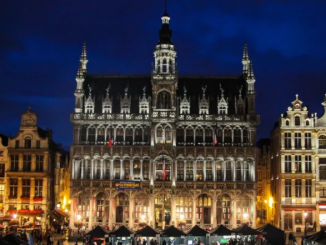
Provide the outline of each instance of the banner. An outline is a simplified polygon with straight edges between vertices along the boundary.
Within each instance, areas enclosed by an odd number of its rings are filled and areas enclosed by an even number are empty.
[[[120,191],[127,190],[140,190],[140,181],[119,180],[115,180],[114,185],[115,189],[118,190],[122,190]]]

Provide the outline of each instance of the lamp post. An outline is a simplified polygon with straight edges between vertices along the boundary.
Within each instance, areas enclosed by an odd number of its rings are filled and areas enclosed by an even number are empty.
[[[305,226],[304,231],[304,235],[308,234],[307,233],[307,227],[306,218],[308,214],[307,212],[304,212],[304,215],[305,219],[304,220],[305,224],[304,228]]]

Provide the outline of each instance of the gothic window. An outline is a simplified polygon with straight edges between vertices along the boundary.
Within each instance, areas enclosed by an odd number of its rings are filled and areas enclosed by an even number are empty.
[[[192,145],[194,141],[194,132],[193,128],[187,128],[186,131],[186,141],[188,145]]]
[[[168,126],[166,126],[165,129],[165,143],[170,144],[172,143],[172,135],[171,128]]]
[[[95,167],[94,170],[94,179],[100,179],[101,175],[101,161],[99,160],[94,160]]]
[[[116,207],[116,223],[122,223],[127,222],[125,221],[129,219],[129,200],[127,195],[123,193],[118,194],[115,199]]]
[[[114,128],[113,127],[109,127],[106,129],[107,131],[106,145],[108,143],[109,139],[114,140]]]
[[[195,135],[196,139],[195,140],[197,145],[202,145],[203,143],[203,129],[199,127],[197,127],[195,131]]]
[[[185,220],[191,220],[192,218],[192,198],[183,196],[185,197],[180,196],[182,197],[177,197],[176,204],[176,213],[177,219],[181,219],[182,218]]]
[[[249,145],[250,141],[249,143],[249,130],[247,129],[243,129],[243,141],[244,145]]]
[[[203,175],[204,169],[204,162],[200,160],[197,160],[196,165],[196,181],[203,181],[204,179],[204,173]]]
[[[291,179],[285,179],[285,197],[292,197],[292,188]]]
[[[298,198],[302,197],[302,180],[300,179],[296,179],[295,182],[295,196]]]
[[[307,173],[311,173],[312,171],[312,164],[311,155],[306,155],[305,158],[305,172]]]
[[[149,144],[150,140],[151,130],[149,126],[146,126],[144,129],[144,142],[147,144]]]
[[[111,178],[110,174],[111,170],[110,172],[111,168],[111,161],[109,160],[105,160],[105,163],[104,161],[106,170],[105,175],[105,179],[110,180]]]
[[[234,145],[240,145],[241,143],[241,130],[239,128],[235,128],[234,131]]]
[[[199,220],[203,221],[204,224],[211,224],[211,208],[212,204],[211,201],[211,197],[207,196],[206,194],[202,194],[197,198],[196,207],[196,216],[197,220]]]
[[[31,163],[32,165],[31,155],[23,155],[23,171],[27,171],[30,172],[31,170]]]
[[[326,136],[324,135],[320,135],[318,139],[319,139],[319,149],[326,149]]]
[[[124,173],[124,179],[130,179],[130,160],[125,160],[123,161]]]
[[[116,138],[115,142],[116,141],[115,143],[120,143],[120,144],[124,141],[123,137],[124,133],[124,128],[123,130],[122,126],[118,126],[116,129]]]
[[[156,170],[155,177],[156,175],[156,180],[163,181],[170,181],[171,173],[171,164],[166,160],[164,159],[159,162],[157,162],[155,168],[156,166]],[[165,180],[164,178],[165,176]]]
[[[217,220],[218,224],[229,224],[229,223],[231,219],[231,198],[227,195],[223,195],[222,198],[217,200]]]
[[[295,149],[300,149],[301,147],[301,133],[300,132],[296,132],[295,135]]]
[[[141,164],[139,159],[135,159],[133,162],[133,179],[138,180],[140,179],[141,168]]]
[[[216,164],[216,180],[218,181],[222,181],[222,161],[217,161]]]
[[[227,161],[226,163],[226,167],[225,172],[226,172],[226,176],[225,176],[227,181],[231,181],[232,179],[232,166],[231,168],[232,164],[231,161]]]
[[[144,180],[148,180],[149,178],[149,168],[150,160],[148,159],[144,159],[143,162],[143,178]]]
[[[129,127],[128,126],[125,130],[125,143],[131,145],[133,144],[133,128]]]
[[[284,135],[284,141],[285,141],[284,143],[285,149],[290,149],[291,147],[291,134],[290,132],[286,132]]]
[[[165,91],[162,91],[158,93],[157,98],[157,109],[171,109],[171,96],[169,92]]]
[[[249,162],[244,162],[244,171],[245,181],[250,181],[251,179],[249,168]]]
[[[160,73],[161,69],[160,70],[161,66],[160,68],[161,64],[160,59],[158,59],[157,64],[157,72]]]
[[[87,219],[85,218],[89,217],[89,205],[90,201],[85,198],[81,195],[79,195],[78,200],[78,216],[79,214],[82,218],[83,219]]]
[[[206,180],[209,181],[213,180],[213,161],[209,160],[207,161],[206,162]]]
[[[300,126],[300,120],[301,122],[300,116],[295,116],[294,120],[295,118],[295,126]]]
[[[167,71],[167,60],[165,59],[163,59],[163,63],[162,66],[163,64],[162,71],[164,73],[168,72]]]
[[[218,127],[215,131],[214,133],[218,134],[217,135],[217,145],[221,144],[222,142],[223,134],[222,130],[224,130]]]
[[[85,125],[81,125],[80,128],[80,142],[81,144],[85,144],[86,143],[87,127]]]
[[[194,178],[193,177],[194,172],[193,174],[194,169],[193,167],[194,163],[193,160],[187,160],[186,163],[186,180],[191,181],[193,181]]]
[[[302,171],[302,167],[301,169],[302,164],[301,159],[301,155],[296,155],[295,158],[295,172],[297,173],[301,173]]]
[[[177,135],[177,140],[178,144],[182,144],[181,143],[183,144],[184,140],[184,129],[179,127],[178,129],[177,127],[177,133],[176,131]]]
[[[292,214],[288,213],[287,212],[284,216],[284,230],[291,230],[292,232]]]
[[[170,58],[169,63],[169,71],[168,72],[172,73],[173,69],[172,71],[172,60]]]
[[[88,128],[88,140],[89,144],[95,144],[95,138],[96,130],[94,126],[92,126]]]
[[[97,130],[97,144],[105,144],[105,140],[104,136],[105,138],[105,134],[104,131],[105,133],[105,128],[103,127],[99,127]]]
[[[239,161],[237,162],[236,163],[236,180],[241,181],[241,162]]]
[[[96,198],[96,214],[97,222],[103,222],[103,220],[105,212],[105,195],[103,193],[99,193]]]
[[[144,216],[146,221],[149,215],[149,199],[144,197],[143,195],[138,195],[135,199],[135,218],[138,220],[143,218]]]
[[[212,143],[213,139],[213,133],[211,128],[205,128],[205,143]]]
[[[158,126],[160,127],[157,127],[156,131],[157,133],[156,132],[157,136],[156,134],[157,138],[157,143],[163,143],[163,130],[162,126]]]
[[[224,141],[225,145],[230,145],[232,141],[231,134],[231,129],[229,128],[225,128],[224,131]]]
[[[142,137],[143,131],[142,133],[142,128],[140,127],[136,127],[135,130],[135,142],[139,143],[143,141]]]
[[[184,180],[184,161],[182,160],[178,160],[177,163],[177,180],[182,181]]]
[[[292,164],[291,155],[285,155],[285,172],[287,173],[291,173],[292,171]]]
[[[114,160],[114,178],[116,179],[120,179],[120,168],[121,170],[120,165],[120,161],[121,160],[118,159]]]

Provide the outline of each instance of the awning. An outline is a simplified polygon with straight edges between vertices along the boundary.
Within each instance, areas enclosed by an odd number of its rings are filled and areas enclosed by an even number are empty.
[[[223,225],[220,225],[216,228],[212,230],[214,231],[211,231],[211,235],[224,236],[226,236],[231,235],[232,231]]]
[[[96,227],[85,235],[85,236],[89,236],[93,238],[102,238],[106,237],[107,234],[108,236],[109,232],[102,228],[103,227],[98,226]]]
[[[195,226],[191,228],[191,230],[186,233],[188,237],[189,236],[207,236],[205,235],[210,233],[209,232],[203,229],[197,225],[195,225]]]
[[[255,230],[248,226],[249,225],[243,224],[242,226],[232,230],[232,233],[234,233],[238,235],[258,235],[262,233],[260,232]]]
[[[324,230],[322,230],[312,235],[306,236],[303,238],[308,241],[313,241],[321,244],[325,244],[326,242],[326,234]]]
[[[131,234],[133,234],[133,232],[129,230],[129,229],[122,225],[123,226],[121,226],[116,230],[112,232],[109,234],[110,236],[121,237],[130,237]]]
[[[277,228],[270,224],[267,224],[256,230],[260,232],[261,232],[268,242],[272,245],[286,244],[285,243],[284,238],[285,238],[284,234],[286,233],[284,231]]]
[[[187,235],[182,231],[178,229],[172,225],[172,226],[169,227],[162,232],[161,236],[164,237],[179,237]]]
[[[146,237],[156,237],[157,233],[158,235],[159,233],[149,226],[147,226],[139,230],[135,233],[135,236]]]

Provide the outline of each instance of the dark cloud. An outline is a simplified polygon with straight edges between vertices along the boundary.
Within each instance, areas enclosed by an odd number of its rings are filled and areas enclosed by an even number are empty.
[[[161,23],[160,18],[164,10],[164,1],[142,0],[138,1],[88,0],[29,1],[21,0],[5,0],[0,2],[0,67],[1,95],[0,99],[2,111],[8,119],[0,123],[0,132],[16,134],[20,120],[20,115],[31,104],[40,117],[40,122],[43,127],[51,127],[55,130],[54,138],[68,146],[71,142],[72,132],[69,120],[69,113],[73,112],[75,80],[82,44],[87,41],[89,61],[89,72],[93,74],[150,74],[154,47],[158,40],[158,33]],[[303,102],[309,104],[309,109],[321,115],[324,111],[320,104],[324,97],[325,90],[323,86],[325,76],[326,58],[326,35],[324,30],[326,2],[315,0],[308,1],[302,0],[293,1],[277,0],[264,1],[256,0],[249,1],[229,0],[212,1],[204,0],[179,0],[168,2],[168,10],[171,17],[171,27],[173,31],[173,41],[176,46],[178,54],[177,62],[180,74],[211,75],[239,75],[242,69],[241,61],[243,44],[248,43],[250,56],[253,60],[256,78],[257,100],[257,111],[261,116],[261,125],[258,132],[258,137],[267,137],[274,124],[294,99],[294,95],[298,93]]]

